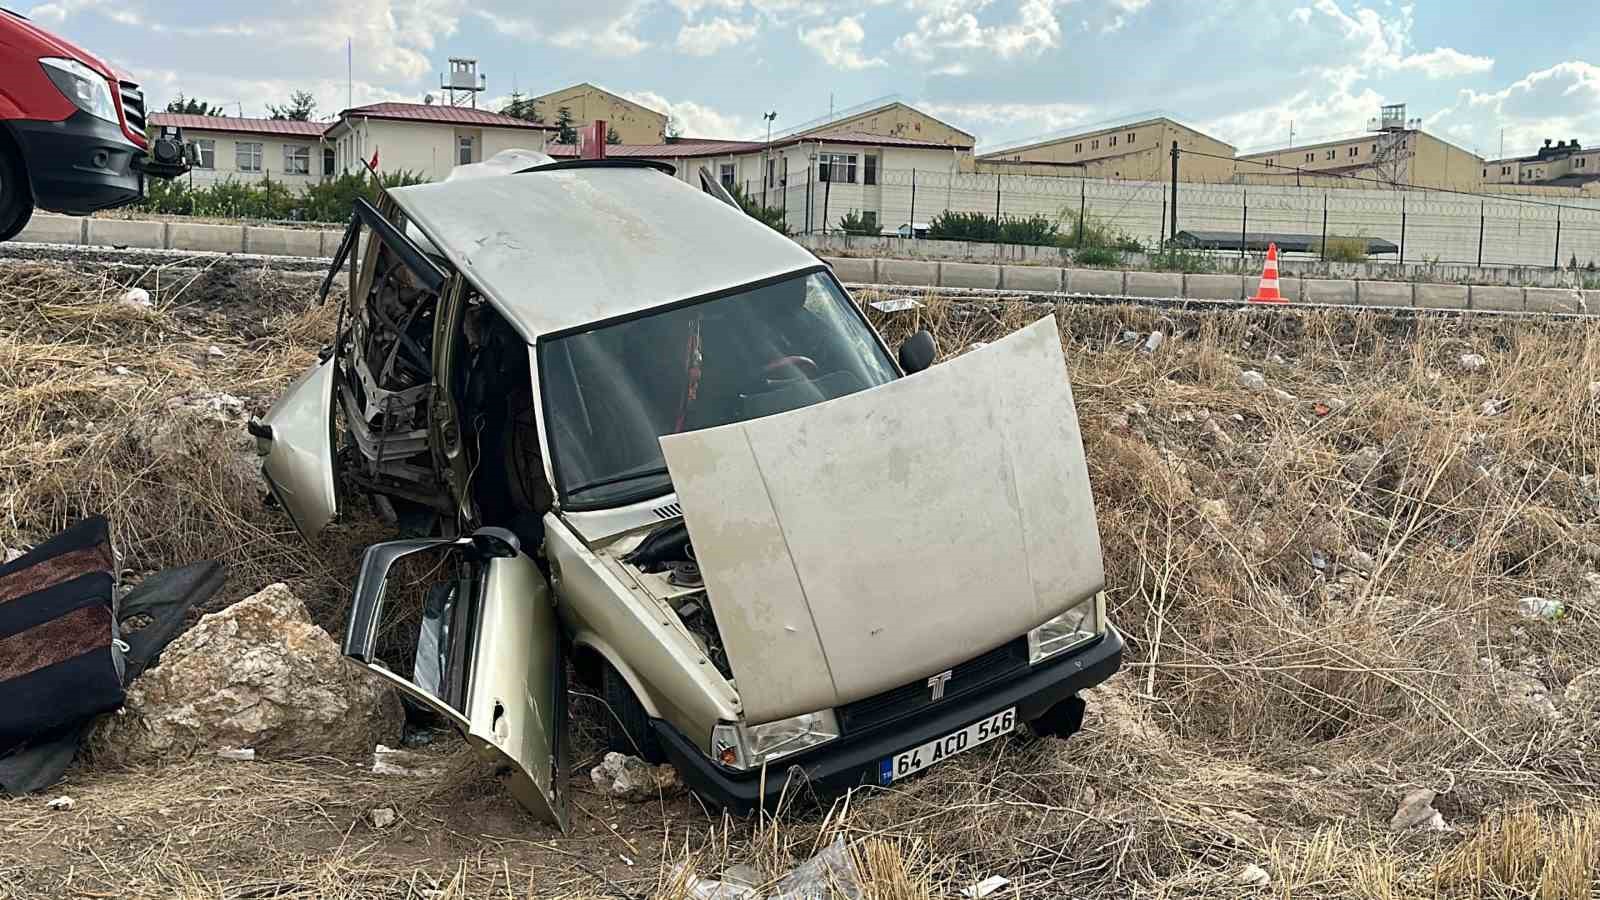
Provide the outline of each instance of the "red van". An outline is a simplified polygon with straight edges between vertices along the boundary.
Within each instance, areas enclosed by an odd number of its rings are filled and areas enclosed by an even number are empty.
[[[192,152],[176,129],[166,130],[153,141],[147,139],[144,95],[132,77],[15,13],[0,8],[0,242],[11,238],[27,224],[34,207],[78,216],[141,200],[145,177],[173,178],[187,171]]]

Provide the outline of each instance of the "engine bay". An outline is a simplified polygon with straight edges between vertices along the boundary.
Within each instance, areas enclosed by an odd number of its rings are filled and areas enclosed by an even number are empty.
[[[639,539],[625,538],[614,547],[617,561],[636,583],[658,601],[670,606],[706,656],[722,676],[731,682],[733,678],[731,670],[705,589],[704,583],[685,524],[681,520],[658,526]]]

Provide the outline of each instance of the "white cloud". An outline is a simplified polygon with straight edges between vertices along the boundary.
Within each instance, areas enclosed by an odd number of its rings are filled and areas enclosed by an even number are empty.
[[[541,41],[564,49],[585,50],[604,56],[633,56],[648,48],[650,43],[638,35],[639,18],[646,4],[643,0],[625,0],[618,2],[600,1],[552,6],[531,16],[503,15],[484,9],[475,10],[476,14],[501,34],[529,41]]]
[[[652,91],[617,91],[618,95],[630,100],[666,114],[681,130],[684,137],[718,138],[735,139],[752,136],[752,131],[741,116],[726,114],[698,102],[686,100],[674,102]]]
[[[1128,13],[1136,13],[1144,9],[1150,4],[1151,0],[1110,0],[1112,5]]]
[[[1422,71],[1429,79],[1440,79],[1487,72],[1492,69],[1494,62],[1492,58],[1465,54],[1450,48],[1438,48],[1426,53],[1409,55],[1400,61],[1399,68]]]
[[[1013,133],[1030,134],[1046,134],[1086,123],[1095,114],[1095,108],[1086,105],[1069,103],[944,103],[920,100],[914,105],[932,115],[975,133],[982,132],[982,126],[998,126]],[[980,133],[979,144],[984,143]]]
[[[691,56],[707,56],[754,37],[758,30],[756,24],[735,22],[723,17],[718,17],[701,24],[683,26],[678,33],[676,44],[678,50]]]
[[[1036,55],[1044,50],[1060,46],[1062,29],[1055,12],[1058,0],[1023,0],[1018,4],[1015,20],[1001,24],[984,24],[978,15],[990,5],[991,0],[910,0],[909,6],[922,11],[913,30],[902,35],[895,42],[895,48],[917,59],[927,61],[950,51],[985,50],[1004,58],[1027,54]]]
[[[1461,90],[1456,104],[1429,117],[1428,123],[1466,143],[1479,145],[1481,156],[1498,156],[1500,136],[1503,129],[1506,156],[1531,154],[1546,139],[1590,138],[1600,132],[1600,65],[1572,59],[1531,73],[1498,91],[1480,92],[1469,89]]]
[[[1303,25],[1309,23],[1311,18],[1311,9],[1308,7],[1300,7],[1291,11],[1289,17],[1291,20]]]
[[[1357,64],[1371,70],[1416,70],[1433,79],[1488,72],[1493,66],[1493,58],[1466,54],[1443,46],[1423,53],[1409,53],[1414,18],[1412,5],[1401,6],[1396,17],[1386,18],[1375,9],[1359,6],[1347,14],[1336,0],[1315,0],[1314,10],[1333,20],[1348,41],[1353,41],[1361,45]],[[1297,9],[1294,14],[1301,22],[1309,22],[1310,12]]]
[[[299,78],[243,78],[227,74],[172,70],[141,66],[138,70],[152,109],[160,109],[179,93],[223,107],[224,114],[266,118],[268,104],[284,104],[294,90],[310,91],[317,100],[315,119],[332,120],[339,111],[350,105],[358,106],[380,102],[422,102],[422,94],[396,90],[366,81],[354,81],[348,86],[343,78],[322,78],[310,80]]]
[[[883,66],[887,63],[881,58],[864,56],[861,49],[865,38],[865,31],[856,17],[845,17],[830,25],[823,25],[810,29],[799,29],[799,40],[816,52],[830,65],[847,70],[856,70]]]

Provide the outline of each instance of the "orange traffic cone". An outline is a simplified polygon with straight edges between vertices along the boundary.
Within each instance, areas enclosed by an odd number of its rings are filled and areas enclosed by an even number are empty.
[[[1279,288],[1278,262],[1276,244],[1272,242],[1269,246],[1262,276],[1256,294],[1248,298],[1249,303],[1285,304],[1289,301],[1281,295]]]

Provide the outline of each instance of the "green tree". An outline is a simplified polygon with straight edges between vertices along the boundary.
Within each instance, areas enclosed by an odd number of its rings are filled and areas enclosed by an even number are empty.
[[[612,145],[622,144],[621,136],[613,126],[607,126],[606,143]]]
[[[559,130],[555,143],[571,145],[577,143],[577,136],[572,115],[569,107],[563,106],[558,109],[554,124]]]
[[[786,212],[780,207],[764,206],[758,197],[746,194],[736,183],[728,191],[746,214],[761,221],[780,233],[787,236],[790,234],[784,222]]]
[[[308,92],[299,90],[292,92],[289,102],[283,106],[267,104],[271,119],[281,120],[310,121],[317,105],[313,95]]]
[[[544,117],[537,100],[524,97],[519,91],[513,91],[507,102],[500,111],[501,114],[528,121],[538,124],[544,124]]]
[[[853,209],[839,219],[838,227],[847,234],[851,235],[874,236],[882,233],[875,212],[860,212]]]
[[[214,116],[224,115],[222,107],[212,105],[196,98],[186,98],[183,93],[179,92],[176,99],[169,101],[164,110],[169,113]]]

